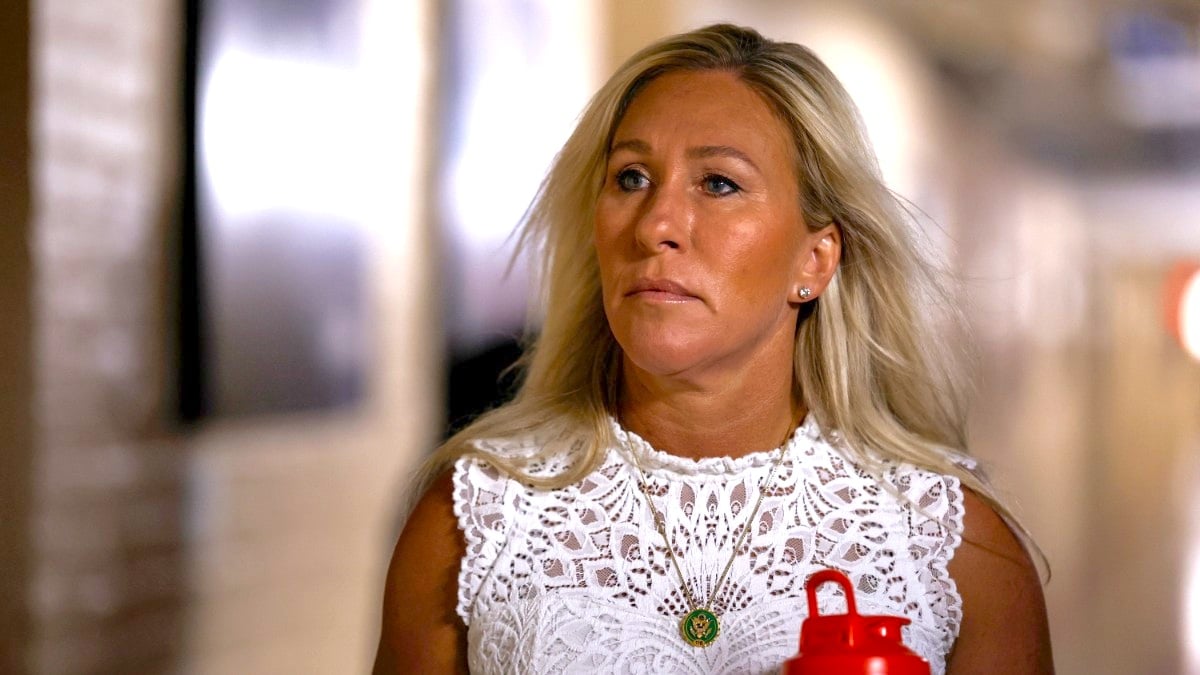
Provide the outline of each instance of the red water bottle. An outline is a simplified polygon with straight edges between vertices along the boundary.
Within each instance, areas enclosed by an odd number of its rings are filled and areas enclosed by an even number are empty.
[[[931,675],[928,663],[902,643],[901,628],[911,622],[909,618],[889,616],[863,616],[858,614],[852,585],[846,574],[828,569],[812,574],[806,585],[809,613],[801,628],[799,653],[782,666],[781,675]],[[847,604],[847,614],[819,616],[816,594],[818,587],[827,582],[835,582],[843,588]]]

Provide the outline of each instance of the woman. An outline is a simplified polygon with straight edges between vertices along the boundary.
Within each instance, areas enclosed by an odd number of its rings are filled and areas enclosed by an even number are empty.
[[[947,307],[893,197],[882,184],[851,101],[828,69],[803,46],[769,41],[749,29],[720,24],[663,40],[632,57],[593,99],[550,173],[526,221],[522,242],[542,254],[545,320],[526,358],[523,385],[514,401],[480,418],[439,450],[430,468],[438,477],[417,504],[398,543],[389,573],[378,672],[615,672],[774,672],[795,652],[806,577],[826,566],[843,570],[854,580],[860,611],[908,616],[905,641],[930,661],[935,673],[1051,673],[1046,617],[1038,576],[1004,509],[964,455],[964,423],[951,352],[931,331],[930,314]],[[840,601],[831,589],[820,602],[835,609]]]

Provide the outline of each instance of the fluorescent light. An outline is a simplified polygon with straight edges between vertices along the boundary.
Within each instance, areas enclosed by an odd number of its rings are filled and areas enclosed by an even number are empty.
[[[1196,269],[1184,285],[1178,308],[1178,323],[1180,334],[1180,340],[1184,349],[1193,359],[1200,361],[1200,269]]]

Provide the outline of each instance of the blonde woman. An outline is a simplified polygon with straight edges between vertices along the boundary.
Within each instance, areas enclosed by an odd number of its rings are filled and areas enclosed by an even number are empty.
[[[557,159],[524,224],[523,243],[541,262],[545,322],[524,360],[524,380],[515,400],[483,416],[440,448],[429,465],[430,481],[399,539],[388,577],[377,672],[470,672],[773,673],[794,653],[805,607],[803,582],[817,569],[839,568],[854,581],[860,612],[908,616],[904,639],[940,673],[1047,673],[1053,668],[1039,577],[1007,513],[965,454],[964,417],[952,343],[933,331],[931,316],[952,314],[898,204],[882,183],[850,99],[828,69],[808,49],[727,24],[664,39],[633,56],[595,96]],[[842,601],[831,588],[820,602],[834,612]]]

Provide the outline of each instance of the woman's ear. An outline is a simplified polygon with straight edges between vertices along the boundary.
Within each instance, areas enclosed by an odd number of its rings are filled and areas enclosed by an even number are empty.
[[[800,304],[814,300],[822,294],[830,282],[837,269],[841,256],[841,230],[836,224],[831,224],[819,230],[806,233],[798,263],[796,283],[789,293],[789,302]]]

